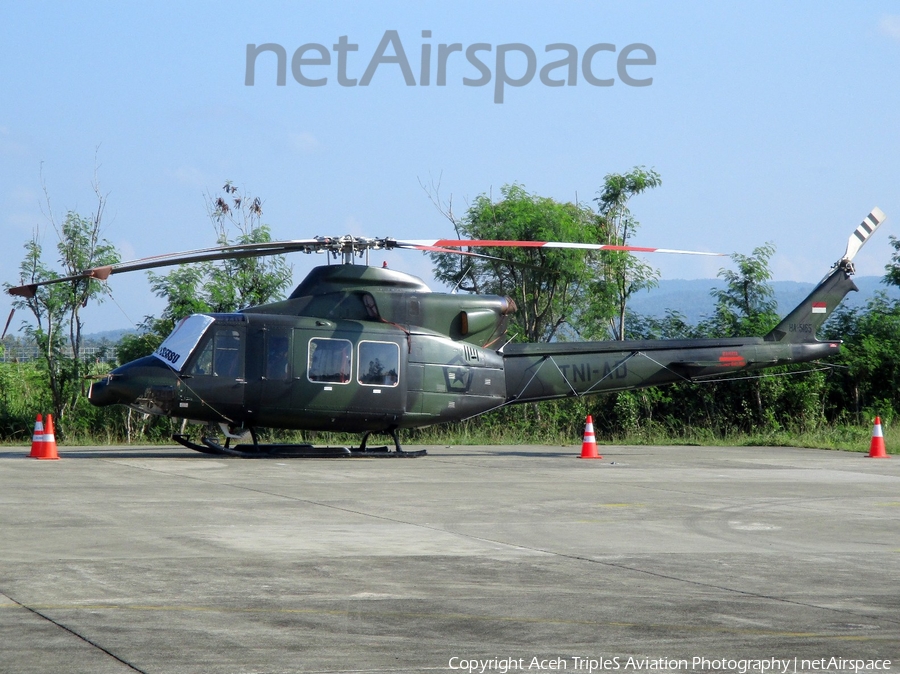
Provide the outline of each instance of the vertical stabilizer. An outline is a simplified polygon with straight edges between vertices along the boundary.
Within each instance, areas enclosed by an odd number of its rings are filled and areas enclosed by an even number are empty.
[[[805,300],[786,316],[764,339],[768,341],[791,343],[817,342],[816,333],[841,302],[848,292],[859,290],[851,278],[855,271],[852,261],[854,257],[875,231],[885,221],[886,215],[876,206],[850,236],[845,254]]]
[[[816,333],[845,297],[848,292],[859,290],[851,278],[852,264],[842,261],[818,285],[809,296],[784,318],[764,339],[770,341],[792,343],[817,341]]]

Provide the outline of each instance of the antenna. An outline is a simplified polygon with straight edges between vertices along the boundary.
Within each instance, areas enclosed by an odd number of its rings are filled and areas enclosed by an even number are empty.
[[[470,264],[463,272],[460,276],[459,279],[451,291],[452,295],[457,293],[465,277],[472,268],[473,265]]]

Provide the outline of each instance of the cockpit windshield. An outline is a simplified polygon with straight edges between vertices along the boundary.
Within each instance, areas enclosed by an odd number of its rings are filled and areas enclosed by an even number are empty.
[[[183,319],[163,342],[153,354],[174,369],[180,372],[190,353],[200,340],[207,329],[215,320],[212,316],[196,314]]]

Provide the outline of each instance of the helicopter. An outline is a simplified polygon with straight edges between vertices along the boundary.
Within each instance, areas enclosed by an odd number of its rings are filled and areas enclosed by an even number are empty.
[[[824,358],[838,353],[841,341],[819,341],[815,334],[849,291],[855,291],[853,257],[886,218],[876,207],[851,234],[845,253],[806,298],[763,337],[539,343],[512,343],[505,334],[516,305],[510,297],[433,292],[420,278],[393,269],[368,265],[369,251],[401,249],[491,257],[471,249],[511,246],[699,254],[717,254],[682,250],[558,242],[464,240],[410,241],[349,236],[231,245],[159,256],[89,269],[72,276],[7,289],[13,295],[32,298],[40,285],[90,278],[104,280],[113,274],[209,260],[284,254],[295,251],[328,253],[343,263],[315,267],[287,299],[230,313],[194,314],[183,319],[152,355],[124,364],[92,383],[87,396],[94,406],[125,405],[143,413],[193,421],[222,429],[223,443],[210,432],[197,443],[181,433],[172,437],[185,447],[206,454],[245,457],[288,456],[421,456],[426,452],[402,450],[398,431],[470,418],[504,406],[698,380]],[[308,445],[260,444],[259,428],[362,433],[359,447],[318,448]],[[371,434],[390,435],[395,448],[366,446]],[[249,435],[252,444],[236,444]],[[354,263],[365,255],[366,264]]]

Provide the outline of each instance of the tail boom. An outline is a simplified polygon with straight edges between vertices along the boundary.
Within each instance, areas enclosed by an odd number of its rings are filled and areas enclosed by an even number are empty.
[[[780,365],[817,360],[837,353],[841,342],[773,343],[758,337],[727,339],[659,340],[591,342],[567,344],[511,344],[503,351],[508,404],[595,394],[669,384],[681,381],[695,381],[741,372],[751,372]]]

